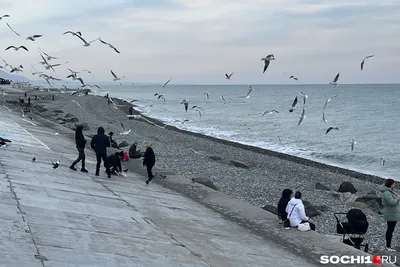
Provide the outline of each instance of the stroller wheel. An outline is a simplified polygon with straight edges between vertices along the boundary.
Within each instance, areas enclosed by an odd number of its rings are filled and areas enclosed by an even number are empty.
[[[364,250],[364,252],[368,253],[369,248],[368,244],[366,244]]]

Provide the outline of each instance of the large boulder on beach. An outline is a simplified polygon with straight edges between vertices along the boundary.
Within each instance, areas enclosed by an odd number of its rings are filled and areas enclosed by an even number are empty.
[[[303,199],[303,204],[305,208],[306,215],[309,217],[315,217],[320,215],[321,213],[316,207],[311,204],[311,202],[304,200]]]
[[[278,215],[278,210],[276,206],[267,204],[263,206],[262,205],[262,209],[263,209],[272,213],[276,215]]]
[[[209,158],[213,160],[218,161],[222,160],[224,158],[217,156],[209,156]]]
[[[71,117],[75,117],[75,115],[70,113],[68,113],[64,116],[67,118]]]
[[[240,168],[249,169],[250,167],[248,163],[245,163],[241,161],[235,160],[230,160],[230,163],[234,166],[238,168]]]
[[[75,117],[71,117],[65,118],[65,121],[70,123],[74,123],[79,122],[79,119],[78,118],[74,116]]]
[[[53,113],[64,113],[64,111],[60,110],[53,110]]]
[[[380,197],[376,195],[374,195],[368,194],[368,195],[360,197],[359,197],[354,201],[356,202],[360,202],[367,203],[371,201],[374,201],[378,203],[380,208],[381,206],[382,208],[382,201],[381,197]]]
[[[319,190],[326,191],[330,191],[331,189],[323,184],[319,182],[317,182],[315,186],[316,189]]]
[[[197,178],[192,178],[192,181],[195,182],[196,182],[210,188],[215,190],[218,191],[219,191],[219,188],[214,184],[213,180],[212,180],[208,178],[199,177]]]
[[[346,182],[342,182],[338,190],[338,192],[343,193],[349,192],[353,194],[355,194],[357,191],[354,186],[351,182],[345,181]]]
[[[128,147],[130,145],[125,141],[124,141],[120,143],[119,146],[120,148],[124,147]]]
[[[351,203],[355,202],[355,201],[357,198],[358,197],[350,192],[346,192],[344,193],[340,193],[340,194],[339,198],[342,203]]]

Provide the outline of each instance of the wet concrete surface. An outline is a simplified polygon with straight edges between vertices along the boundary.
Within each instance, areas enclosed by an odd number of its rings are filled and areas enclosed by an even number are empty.
[[[47,267],[92,266],[166,266],[239,266],[243,267],[272,266],[317,266],[305,259],[280,246],[272,240],[257,235],[202,204],[155,183],[148,185],[144,183],[146,178],[134,172],[128,172],[127,177],[117,176],[108,179],[102,169],[100,177],[94,177],[94,154],[90,149],[86,149],[88,174],[73,171],[68,168],[77,155],[74,143],[70,137],[70,132],[60,130],[57,136],[55,130],[45,127],[38,117],[33,120],[24,119],[17,113],[0,106],[0,136],[13,141],[9,146],[0,149],[0,222],[0,266],[43,266]],[[60,167],[56,169],[52,168],[51,160],[60,162]],[[36,161],[32,162],[34,156]]]

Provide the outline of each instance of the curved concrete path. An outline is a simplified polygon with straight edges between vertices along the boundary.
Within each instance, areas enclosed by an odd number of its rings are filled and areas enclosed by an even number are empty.
[[[94,177],[94,154],[87,148],[87,167],[89,174],[71,171],[67,168],[77,155],[73,140],[62,132],[56,136],[54,130],[44,127],[40,121],[21,118],[18,112],[11,112],[0,105],[0,136],[14,141],[8,147],[0,149],[0,266],[90,267],[157,266],[162,267],[191,266],[219,266],[242,267],[275,266],[290,267],[315,266],[298,255],[286,250],[268,239],[261,237],[225,218],[220,214],[188,198],[155,183],[145,186],[145,177],[128,171],[128,177],[114,177],[109,180],[106,176]],[[51,160],[60,160],[61,164],[58,169],[52,170]],[[34,156],[36,161],[32,162]]]

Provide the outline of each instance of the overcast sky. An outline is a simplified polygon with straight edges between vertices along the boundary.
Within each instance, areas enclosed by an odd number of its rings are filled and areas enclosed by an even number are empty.
[[[120,76],[126,76],[125,81],[140,82],[163,82],[171,78],[171,83],[212,84],[240,83],[245,84],[260,84],[291,83],[288,77],[293,74],[303,83],[328,83],[340,71],[340,83],[400,83],[400,0],[394,0],[243,0],[71,0],[0,0],[1,12],[11,16],[0,21],[1,43],[5,49],[8,45],[26,45],[30,51],[2,51],[0,56],[13,66],[24,65],[24,76],[32,79],[29,69],[31,65],[40,61],[38,46],[47,53],[62,59],[56,62],[70,62],[56,69],[55,77],[66,78],[68,67],[74,70],[89,69],[93,71],[97,81],[112,81],[110,69]],[[99,42],[95,42],[89,47],[84,47],[79,39],[70,35],[62,35],[66,30],[81,31],[85,39],[89,41],[100,37],[116,46],[121,52],[121,55]],[[262,74],[263,62],[259,59],[268,54],[275,54],[276,60],[271,63],[266,73]],[[360,72],[360,61],[370,53],[376,56],[365,63],[364,71]],[[24,39],[32,34],[42,34],[43,38],[33,42]],[[5,25],[7,21],[22,37],[16,35]],[[233,71],[232,81],[225,81],[224,75]],[[94,79],[90,75],[82,74],[88,83]],[[36,71],[43,71],[43,67],[37,64]]]

